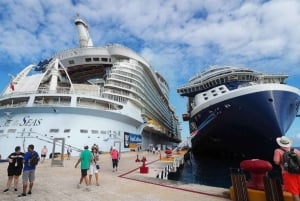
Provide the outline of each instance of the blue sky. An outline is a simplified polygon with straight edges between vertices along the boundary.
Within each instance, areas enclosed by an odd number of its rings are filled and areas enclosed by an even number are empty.
[[[153,68],[162,74],[170,85],[170,100],[180,118],[182,113],[186,113],[186,105],[187,99],[179,96],[176,92],[176,88],[187,83],[190,77],[211,65],[234,65],[252,68],[256,70],[271,73],[284,73],[290,75],[287,83],[300,89],[300,0],[276,0],[272,1],[252,0],[247,1],[229,0],[186,0],[182,1],[144,0],[112,0],[108,1],[90,0],[71,0],[57,1],[45,0],[41,1],[35,0],[1,0],[0,5],[0,90],[6,87],[9,82],[9,74],[15,75],[28,64],[35,64],[49,57],[58,51],[78,46],[76,28],[72,22],[77,13],[89,24],[89,30],[95,46],[102,46],[109,43],[118,43],[128,47],[140,54],[152,64]],[[297,118],[287,134],[294,139],[296,145],[300,146],[300,118]],[[188,123],[182,123],[182,137],[188,136]]]

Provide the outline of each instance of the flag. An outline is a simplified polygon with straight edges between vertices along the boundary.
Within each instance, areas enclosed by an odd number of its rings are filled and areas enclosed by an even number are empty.
[[[14,91],[15,90],[13,82],[11,82],[10,85],[11,90]]]
[[[10,77],[10,88],[13,92],[15,89],[13,82],[14,76],[10,74],[7,75]]]

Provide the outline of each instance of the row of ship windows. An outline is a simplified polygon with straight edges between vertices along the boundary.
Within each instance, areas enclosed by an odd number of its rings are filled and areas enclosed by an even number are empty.
[[[93,134],[112,134],[120,136],[121,131],[102,130],[98,131],[100,130],[91,130],[90,133]],[[87,134],[89,133],[89,130],[87,129],[80,129],[80,133]],[[50,128],[49,133],[59,133],[59,129],[51,129]],[[16,133],[17,129],[10,129],[6,132],[9,133]],[[70,133],[71,131],[71,129],[64,129],[63,133]],[[4,134],[4,130],[0,130],[0,134]]]
[[[161,105],[161,101],[165,102],[162,100],[157,101],[159,100],[152,98],[154,97],[158,97],[160,96],[155,96],[152,94],[156,92],[153,91],[157,91],[150,85],[148,85],[147,78],[148,77],[145,77],[138,71],[139,75],[144,77],[145,81],[144,79],[145,86],[143,86],[147,88],[147,85],[151,87],[147,89],[149,90],[145,90],[145,93],[148,94],[148,99],[151,99],[151,102],[154,103],[154,101],[161,112],[164,111],[165,116],[168,116],[168,113],[165,107]],[[129,73],[119,70],[115,70],[114,72],[124,76],[133,78],[134,80],[126,78],[116,75],[114,76],[118,79],[126,81],[135,84],[136,86],[140,86],[138,85],[142,84],[137,81],[140,80],[140,77],[135,74]],[[120,65],[114,65],[119,68],[120,68]],[[121,67],[124,68],[124,66]],[[151,94],[151,95],[149,94],[150,92]]]
[[[218,92],[225,93],[226,93],[226,91],[224,87],[222,86],[217,89],[219,90],[214,89],[209,92],[214,96],[217,96],[218,94]],[[203,96],[206,101],[209,97],[206,97],[209,95],[207,93],[203,93]]]
[[[99,61],[104,62],[111,62],[111,58],[107,58],[103,57],[105,58],[100,57],[102,58],[96,57],[92,57],[94,58],[87,57],[89,58],[85,58],[85,62],[93,62],[91,61],[96,62],[101,62]],[[72,60],[67,61],[70,63],[68,64],[75,64],[75,62],[76,61]]]

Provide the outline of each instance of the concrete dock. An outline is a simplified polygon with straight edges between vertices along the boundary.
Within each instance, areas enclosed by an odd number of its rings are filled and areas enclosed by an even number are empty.
[[[96,186],[94,176],[92,182],[91,191],[87,192],[85,188],[77,189],[77,185],[80,177],[80,169],[74,166],[79,157],[72,157],[71,160],[64,160],[63,167],[57,166],[51,166],[51,160],[47,159],[43,164],[39,164],[36,171],[36,180],[33,189],[32,194],[24,197],[17,197],[21,192],[21,178],[20,178],[17,192],[13,191],[13,185],[7,193],[2,192],[6,188],[7,176],[7,170],[8,163],[0,163],[0,176],[1,180],[0,187],[0,201],[13,200],[27,201],[31,200],[42,201],[50,201],[54,200],[65,201],[69,200],[84,201],[100,201],[129,201],[169,201],[180,201],[185,200],[194,201],[225,201],[231,200],[227,197],[228,193],[228,189],[211,187],[197,184],[188,184],[181,182],[155,178],[164,168],[169,163],[159,160],[159,155],[145,152],[129,152],[125,153],[121,153],[121,159],[119,163],[119,167],[117,172],[112,172],[112,166],[111,159],[109,154],[100,154],[100,164],[101,167],[99,175],[100,179],[100,186]],[[142,166],[142,162],[136,162],[138,153],[140,160],[143,156],[147,159],[146,164],[149,170],[148,173],[140,174],[140,166]]]

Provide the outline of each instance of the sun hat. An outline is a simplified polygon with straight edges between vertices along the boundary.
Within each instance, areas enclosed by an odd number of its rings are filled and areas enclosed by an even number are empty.
[[[276,138],[276,140],[279,146],[284,147],[288,147],[286,148],[291,147],[292,143],[292,140],[285,136],[280,137]]]

